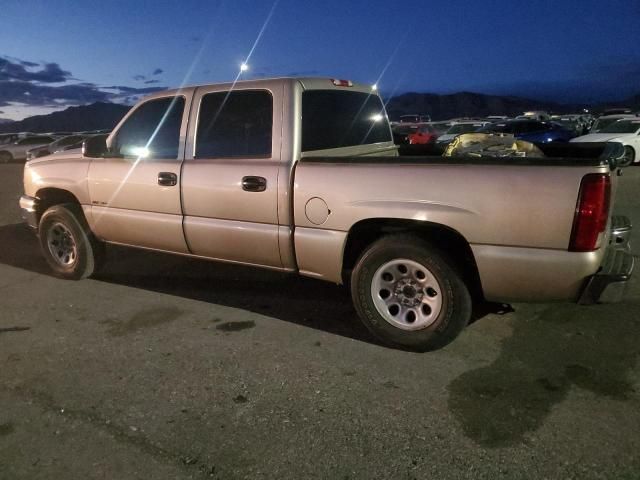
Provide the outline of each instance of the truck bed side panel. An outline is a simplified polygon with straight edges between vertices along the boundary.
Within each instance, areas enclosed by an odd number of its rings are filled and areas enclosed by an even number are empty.
[[[481,281],[499,300],[503,292],[515,300],[533,284],[549,277],[550,284],[532,293],[530,300],[572,296],[577,288],[577,283],[596,270],[601,258],[601,251],[580,257],[567,252],[581,179],[587,173],[609,171],[606,165],[490,165],[457,163],[423,164],[403,162],[403,156],[387,162],[309,162],[302,161],[297,167],[295,177],[294,211],[296,230],[296,247],[300,271],[340,283],[337,273],[342,269],[342,255],[332,257],[317,250],[313,258],[326,258],[323,262],[308,260],[298,254],[311,236],[305,229],[318,229],[333,233],[329,237],[339,237],[334,232],[348,232],[360,221],[370,219],[408,219],[444,225],[460,233],[479,255],[478,264]],[[318,203],[314,198],[321,199],[327,205],[327,219],[320,224],[315,209]],[[537,279],[525,286],[518,278],[524,267]],[[575,262],[565,276],[552,276],[550,272],[559,271]],[[509,282],[514,282],[523,288],[505,289]],[[554,293],[557,284],[562,284],[564,289]],[[548,256],[547,262],[534,260]],[[328,241],[327,248],[336,248]]]

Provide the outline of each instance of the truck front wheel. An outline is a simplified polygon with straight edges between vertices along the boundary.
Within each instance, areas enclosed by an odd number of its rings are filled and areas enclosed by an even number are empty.
[[[377,338],[390,345],[416,351],[427,351],[441,348],[455,339],[468,323],[472,309],[471,296],[459,273],[450,264],[441,252],[417,238],[403,235],[385,237],[371,245],[359,258],[351,278],[351,292],[355,307],[364,324]]]
[[[91,276],[101,264],[104,257],[104,244],[95,239],[88,226],[80,207],[73,204],[54,205],[46,210],[39,223],[39,238],[42,251],[47,262],[58,277],[77,280]]]

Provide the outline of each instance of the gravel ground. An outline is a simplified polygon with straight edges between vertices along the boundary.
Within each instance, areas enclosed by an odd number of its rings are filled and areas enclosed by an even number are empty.
[[[515,313],[484,316],[466,329],[458,340],[441,351],[425,354],[407,353],[378,345],[358,322],[345,289],[313,280],[138,251],[111,247],[107,268],[94,279],[76,282],[54,279],[49,273],[32,234],[20,223],[17,200],[21,192],[21,165],[0,165],[0,339],[0,479],[133,479],[242,478],[411,479],[415,478],[496,479],[640,479],[640,285],[632,280],[625,304],[584,307],[573,305],[515,305]],[[616,207],[640,225],[640,168],[628,168],[621,180]]]

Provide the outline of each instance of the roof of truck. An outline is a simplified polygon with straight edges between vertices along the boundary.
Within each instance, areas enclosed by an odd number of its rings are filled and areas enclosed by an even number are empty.
[[[299,82],[306,89],[326,89],[347,90],[372,92],[378,94],[374,85],[355,82],[348,80],[339,79],[324,77],[277,77],[275,78],[266,78],[246,80],[241,80],[234,82],[217,82],[205,84],[192,85],[165,90],[156,92],[145,97],[148,98],[158,97],[185,92],[199,88],[214,86],[226,88],[247,88],[264,86],[264,84],[290,82]]]

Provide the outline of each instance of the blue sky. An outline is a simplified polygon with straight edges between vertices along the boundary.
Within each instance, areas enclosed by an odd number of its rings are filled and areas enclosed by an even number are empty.
[[[568,102],[594,102],[623,98],[640,93],[640,0],[535,0],[431,1],[395,2],[387,0],[261,1],[240,0],[124,1],[2,0],[0,26],[0,118],[17,118],[97,100],[130,102],[151,89],[235,79],[240,64],[250,54],[247,78],[288,75],[331,76],[378,84],[387,94],[411,91],[449,93],[462,90],[496,94],[509,94]]]

